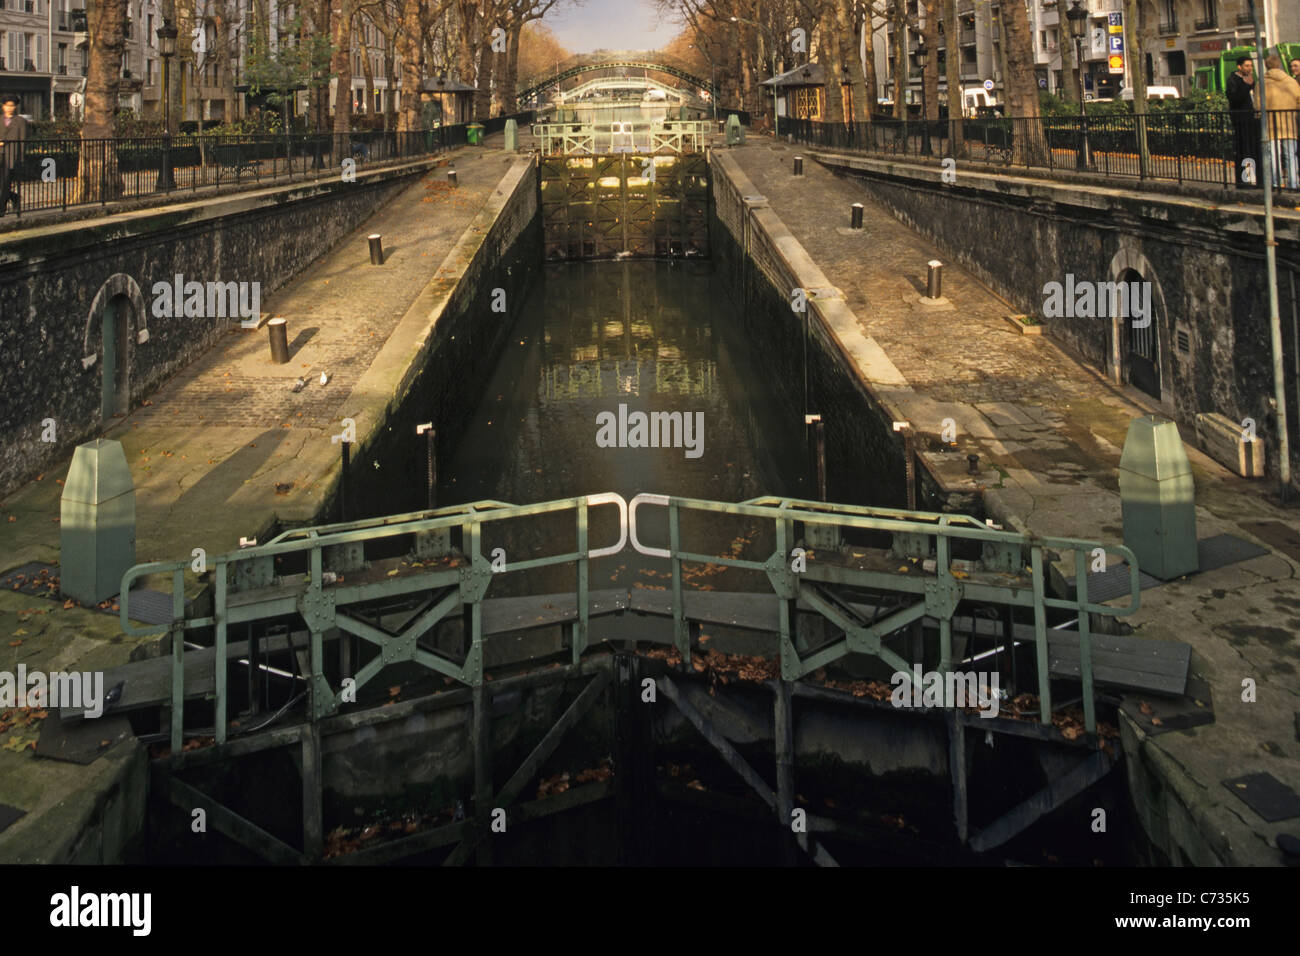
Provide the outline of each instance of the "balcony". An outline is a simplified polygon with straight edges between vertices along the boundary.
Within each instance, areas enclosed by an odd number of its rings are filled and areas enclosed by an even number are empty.
[[[1174,16],[1167,19],[1162,18],[1159,22],[1158,29],[1158,35],[1164,37],[1178,34],[1179,30],[1178,18]]]
[[[24,70],[27,72],[36,72],[36,68],[35,63],[31,60],[24,60]]]
[[[69,17],[70,29],[74,32],[86,32],[88,28],[87,25],[87,14],[85,10],[76,10],[70,12]]]
[[[57,66],[57,75],[62,76],[67,76],[67,68],[66,64],[61,64]]]
[[[1218,28],[1217,15],[1212,15],[1203,19],[1198,19],[1194,21],[1194,30],[1199,32],[1217,30]]]
[[[1239,26],[1248,26],[1253,25],[1253,18],[1249,12],[1243,12],[1236,15],[1236,24]]]

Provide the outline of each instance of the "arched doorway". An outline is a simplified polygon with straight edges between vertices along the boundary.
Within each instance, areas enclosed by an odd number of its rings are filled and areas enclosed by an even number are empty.
[[[82,367],[91,374],[98,367],[101,420],[106,423],[115,416],[125,415],[129,411],[131,395],[131,374],[135,345],[149,341],[144,298],[138,285],[131,277],[119,273],[108,277],[96,294],[87,315],[83,337]]]
[[[1161,385],[1158,324],[1153,301],[1147,298],[1152,305],[1151,313],[1145,316],[1142,325],[1132,317],[1132,309],[1128,317],[1121,316],[1120,321],[1123,363],[1128,373],[1127,378],[1129,383],[1157,400],[1161,400]],[[1122,285],[1128,286],[1128,303],[1136,303],[1144,301],[1141,295],[1143,277],[1132,268],[1123,270],[1117,281]]]
[[[109,299],[102,310],[101,321],[102,358],[100,363],[101,373],[101,418],[106,421],[116,415],[124,415],[129,410],[130,388],[129,379],[131,354],[129,331],[132,305],[127,295],[118,294]]]

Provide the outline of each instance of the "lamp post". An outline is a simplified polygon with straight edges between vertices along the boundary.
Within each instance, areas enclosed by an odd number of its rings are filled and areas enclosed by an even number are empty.
[[[924,37],[922,37],[915,51],[915,58],[921,74],[922,114],[922,155],[931,155],[930,133],[928,123],[928,109],[926,93],[925,70],[929,53],[925,45]]]
[[[163,59],[162,88],[164,128],[162,154],[155,191],[170,191],[175,189],[170,151],[171,147],[170,116],[170,58],[175,55],[178,30],[169,19],[164,19],[163,26],[156,30],[160,55]]]
[[[1080,6],[1079,0],[1074,0],[1071,8],[1066,12],[1070,33],[1076,48],[1076,61],[1081,124],[1081,147],[1076,154],[1076,169],[1082,171],[1091,170],[1093,166],[1089,145],[1084,93],[1082,50],[1082,42],[1086,32],[1088,11]]]
[[[768,34],[766,28],[752,20],[734,15],[729,17],[731,22],[742,22],[750,25],[759,30],[767,41],[771,51],[772,65],[773,93],[774,123],[774,137],[779,138],[778,88],[776,81],[777,74],[776,69],[777,60],[776,45]]]

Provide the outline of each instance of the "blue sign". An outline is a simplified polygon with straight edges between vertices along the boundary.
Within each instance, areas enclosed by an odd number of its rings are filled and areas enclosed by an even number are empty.
[[[1124,39],[1122,35],[1113,35],[1109,37],[1109,49],[1110,53],[1122,53],[1124,50]]]

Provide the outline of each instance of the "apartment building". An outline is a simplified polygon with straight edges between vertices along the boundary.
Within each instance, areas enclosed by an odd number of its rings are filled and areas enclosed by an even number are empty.
[[[12,92],[20,97],[22,114],[35,118],[77,114],[84,85],[88,62],[88,40],[85,0],[0,0],[0,92]],[[127,40],[121,67],[120,104],[143,114],[156,114],[161,107],[160,62],[155,31],[162,22],[160,0],[128,0]]]
[[[1144,0],[1141,33],[1144,42],[1146,79],[1148,84],[1173,86],[1185,94],[1192,88],[1197,67],[1215,65],[1225,50],[1254,43],[1254,28],[1247,0]],[[1257,4],[1261,30],[1268,45],[1278,42],[1300,42],[1300,4],[1290,0],[1264,0]]]

